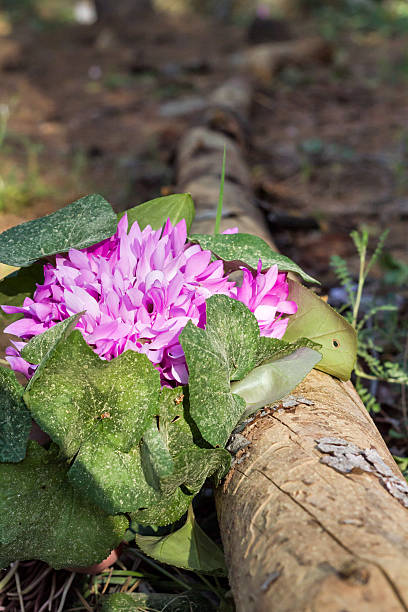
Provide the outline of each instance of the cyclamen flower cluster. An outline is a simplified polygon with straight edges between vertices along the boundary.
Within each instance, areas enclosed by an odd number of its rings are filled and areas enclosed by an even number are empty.
[[[27,297],[21,307],[1,306],[6,313],[20,313],[25,316],[10,325],[4,331],[22,338],[6,350],[7,358],[12,368],[30,378],[36,369],[19,355],[26,341],[72,315],[84,311],[77,324],[85,340],[101,358],[109,360],[129,349],[145,354],[160,372],[162,384],[185,384],[188,380],[188,373],[179,335],[189,320],[204,329],[206,321],[205,300],[215,294],[223,294],[243,302],[255,315],[258,321],[261,335],[282,338],[289,320],[281,315],[296,313],[297,305],[288,299],[288,286],[285,273],[279,273],[276,264],[263,274],[261,260],[255,275],[244,267],[242,286],[238,286],[224,275],[223,261],[211,261],[211,252],[186,242],[187,234],[185,220],[180,221],[175,227],[168,220],[163,230],[153,231],[149,225],[141,231],[137,222],[132,225],[128,234],[128,220],[125,214],[118,224],[117,232],[111,237],[91,247],[81,250],[71,249],[67,255],[57,255],[55,265],[49,264],[44,265],[44,283],[37,287],[32,299]]]

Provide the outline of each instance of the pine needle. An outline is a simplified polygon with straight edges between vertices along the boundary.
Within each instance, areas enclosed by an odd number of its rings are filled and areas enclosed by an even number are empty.
[[[63,590],[59,606],[57,612],[63,612],[64,608],[65,601],[69,590],[76,575],[76,573],[72,572],[69,578],[66,582]]]
[[[24,602],[22,593],[21,588],[20,578],[18,572],[16,572],[15,577],[15,582],[18,595],[18,597],[20,605],[20,612],[25,612]]]

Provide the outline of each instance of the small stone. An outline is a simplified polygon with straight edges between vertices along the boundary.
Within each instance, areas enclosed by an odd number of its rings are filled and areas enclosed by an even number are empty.
[[[303,397],[304,396],[299,396],[296,398],[299,404],[309,405],[310,406],[314,405],[314,402],[308,399]]]
[[[299,402],[297,400],[294,396],[290,395],[287,396],[287,397],[283,399],[281,403],[283,408],[287,409],[288,408],[292,408],[298,405]]]
[[[227,450],[233,454],[235,454],[240,450],[246,447],[252,443],[244,436],[239,433],[236,433],[231,436],[229,441],[226,447]]]
[[[275,570],[266,576],[266,578],[260,588],[262,592],[267,591],[271,584],[277,580],[280,576],[282,574],[282,570],[280,566],[277,566],[276,570]]]

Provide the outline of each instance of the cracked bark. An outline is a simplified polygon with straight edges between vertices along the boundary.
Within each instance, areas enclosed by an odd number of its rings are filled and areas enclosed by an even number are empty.
[[[252,443],[244,461],[229,474],[223,486],[217,491],[217,505],[232,587],[238,611],[353,611],[360,612],[408,610],[408,517],[406,508],[385,489],[377,474],[357,470],[344,474],[321,462],[322,456],[315,442],[323,437],[340,437],[362,448],[375,449],[397,478],[401,476],[379,433],[350,383],[344,383],[315,370],[293,392],[313,401],[313,406],[299,405],[293,409],[266,415],[249,424],[243,433]],[[267,577],[275,571],[279,563],[279,575],[268,584]]]
[[[304,397],[307,403],[288,403],[286,409],[264,410],[241,433],[252,443],[236,453],[237,461],[216,494],[217,508],[231,586],[238,612],[408,612],[408,511],[392,493],[395,488],[404,495],[404,482],[397,466],[351,383],[344,383],[321,372],[313,371],[292,394]],[[235,152],[228,159],[223,228],[238,224],[240,231],[255,233],[267,239],[268,233],[253,203],[249,173],[240,171],[245,165],[244,156],[246,111],[249,107],[250,88],[244,80],[224,85],[222,100],[229,100],[228,87],[241,88],[240,108],[221,106],[224,119],[221,125],[230,125],[234,129],[217,131],[209,112],[206,126],[189,131],[179,148],[180,187],[192,192],[198,211],[194,232],[212,232],[218,192],[222,152],[224,141]],[[330,456],[319,450],[317,443],[323,438],[332,438],[355,445],[352,452],[346,448],[344,457]],[[388,487],[385,478],[391,479],[394,488]]]

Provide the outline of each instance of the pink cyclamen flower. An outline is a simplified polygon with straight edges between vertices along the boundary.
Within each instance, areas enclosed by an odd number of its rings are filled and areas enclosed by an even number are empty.
[[[55,265],[49,264],[44,265],[44,283],[37,287],[32,299],[27,297],[21,307],[1,306],[6,313],[22,313],[24,317],[6,327],[5,332],[19,337],[24,341],[14,342],[6,351],[6,357],[13,369],[21,372],[29,379],[36,369],[19,355],[26,341],[72,315],[84,311],[77,325],[85,340],[101,358],[109,360],[129,349],[145,354],[160,372],[162,384],[185,384],[189,379],[184,355],[178,336],[189,320],[203,329],[206,321],[205,300],[215,294],[223,294],[244,302],[257,317],[262,335],[281,338],[285,332],[288,320],[281,315],[296,312],[296,304],[287,300],[288,288],[285,274],[279,274],[277,266],[273,266],[267,273],[261,275],[261,261],[256,275],[245,269],[242,286],[238,287],[225,276],[222,260],[211,262],[211,252],[186,242],[187,234],[185,220],[180,221],[175,227],[168,220],[163,230],[152,230],[149,225],[141,231],[136,221],[128,231],[127,214],[118,223],[117,232],[111,237],[91,247],[81,250],[71,249],[67,255],[57,255]]]

